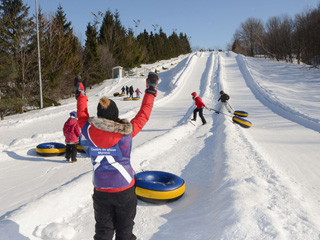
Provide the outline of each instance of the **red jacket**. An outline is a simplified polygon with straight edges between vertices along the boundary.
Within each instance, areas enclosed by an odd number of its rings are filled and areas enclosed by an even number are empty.
[[[79,138],[81,133],[80,134],[80,129],[76,118],[69,118],[65,123],[63,128],[63,132],[65,137],[65,142],[70,144],[74,144],[79,142]]]
[[[151,94],[145,94],[142,103],[140,110],[134,118],[130,121],[133,129],[132,133],[132,137],[134,137],[140,132],[143,127],[148,121],[152,111],[154,99],[154,96]],[[90,134],[93,141],[99,143],[99,147],[108,148],[113,146],[122,138],[123,134],[103,131],[98,129],[93,126],[90,130]],[[78,123],[81,129],[82,129],[85,124],[89,120],[89,115],[87,107],[87,97],[81,94],[77,100],[77,109]]]
[[[206,106],[202,101],[202,99],[201,98],[197,96],[198,97],[194,98],[197,109],[199,109]]]
[[[142,103],[140,110],[137,114],[131,121],[124,124],[122,123],[107,120],[107,125],[104,125],[105,119],[94,117],[89,119],[89,115],[87,107],[87,96],[80,94],[77,100],[77,113],[79,126],[80,126],[82,130],[88,121],[90,124],[90,128],[86,128],[90,136],[90,141],[94,142],[95,145],[100,148],[110,148],[114,146],[122,139],[125,134],[122,134],[120,128],[124,127],[127,131],[127,124],[132,125],[129,127],[132,135],[132,138],[137,135],[149,119],[150,115],[152,111],[154,100],[154,96],[151,94],[145,94]],[[128,186],[119,188],[106,188],[102,189],[95,186],[96,190],[107,192],[117,192],[122,191],[129,188],[133,186],[135,182],[133,177],[131,182]],[[117,131],[108,131],[109,124],[111,124],[113,129],[117,128]],[[94,165],[96,164],[91,156],[92,161]],[[96,171],[94,171],[94,176],[95,178]],[[131,147],[127,150],[130,151]],[[130,170],[133,172],[133,169]]]

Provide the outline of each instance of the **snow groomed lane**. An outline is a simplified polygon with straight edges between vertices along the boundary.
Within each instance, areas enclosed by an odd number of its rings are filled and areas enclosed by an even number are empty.
[[[192,204],[189,197],[193,195],[194,187],[189,187],[194,181],[193,175],[184,177],[184,168],[198,158],[196,153],[205,145],[205,136],[211,135],[208,131],[212,122],[211,118],[212,112],[207,112],[206,115],[208,122],[207,126],[201,127],[199,118],[196,126],[190,121],[194,107],[194,103],[191,97],[191,92],[196,91],[200,96],[207,95],[208,87],[211,82],[212,69],[215,56],[207,53],[203,53],[193,57],[192,64],[185,69],[183,74],[180,74],[176,82],[179,88],[172,97],[165,99],[167,100],[159,99],[153,112],[147,129],[156,129],[156,125],[153,125],[153,119],[157,119],[156,123],[159,123],[159,118],[163,118],[163,124],[166,125],[170,123],[169,131],[138,148],[134,150],[134,154],[141,163],[141,170],[147,170],[156,169],[173,173],[181,176],[186,182],[186,192],[184,197],[179,200],[179,205],[187,204]],[[167,233],[167,229],[171,226],[163,223],[164,219],[170,218],[170,213],[175,214],[175,210],[176,202],[169,206],[159,206],[156,213],[150,214],[150,209],[143,203],[139,201],[136,225],[142,224],[142,227],[137,227],[137,235],[141,235],[141,231],[146,228],[145,224],[156,218],[159,225],[152,225],[155,234],[151,239],[163,239]],[[146,159],[142,160],[137,157],[147,149],[157,149],[154,156],[151,150],[151,156],[146,156]],[[142,232],[145,239],[149,239],[147,232]],[[168,213],[168,217],[163,217]],[[190,232],[185,234],[190,236]],[[168,117],[165,113],[169,113]],[[161,153],[159,156],[159,149]],[[150,226],[148,231],[150,233]],[[196,200],[192,197],[191,199]]]
[[[275,94],[269,93],[267,89],[263,87],[257,82],[255,81],[253,76],[250,71],[248,64],[244,56],[240,55],[236,57],[239,67],[248,87],[249,87],[254,95],[261,103],[269,108],[278,115],[291,121],[297,123],[306,128],[316,131],[320,133],[320,123],[319,119],[309,116],[303,112],[296,110],[291,107],[281,103],[280,99]],[[310,93],[305,93],[308,95]],[[300,80],[303,81],[303,79]]]
[[[320,142],[319,134],[302,126],[298,127],[296,121],[291,121],[282,117],[283,113],[279,114],[271,105],[257,97],[258,93],[252,87],[252,76],[248,74],[248,67],[244,65],[243,56],[237,56],[233,54],[221,54],[225,71],[221,80],[228,89],[232,99],[231,104],[234,109],[241,109],[249,112],[249,118],[253,123],[253,127],[249,129],[234,128],[234,126],[227,127],[227,140],[225,146],[229,155],[226,160],[229,164],[229,175],[233,182],[233,188],[238,196],[243,196],[243,201],[238,200],[233,204],[240,220],[241,229],[237,226],[230,226],[225,230],[232,239],[238,238],[243,239],[253,237],[261,239],[266,237],[284,239],[303,239],[306,234],[315,240],[318,236],[320,227],[319,222],[319,216],[309,217],[314,215],[304,203],[306,201],[314,207],[318,204],[317,198],[314,198],[314,191],[313,186],[309,186],[305,180],[305,173],[308,172],[310,178],[315,178],[318,173],[309,168],[315,163],[312,157],[308,157],[308,152],[313,156],[317,146],[316,142]],[[297,131],[302,131],[308,143],[308,149],[302,144]],[[265,122],[266,119],[270,119],[270,125],[262,126],[258,121]],[[256,195],[261,196],[260,201],[247,202],[248,198],[257,199]],[[315,143],[315,149],[310,148],[310,141]],[[283,215],[288,217],[285,221],[281,221]],[[304,166],[305,162],[305,169],[300,169],[296,166]],[[238,169],[248,169],[244,172],[239,172]],[[261,236],[257,237],[256,232],[261,232]],[[263,141],[272,138],[272,142]],[[236,141],[236,148],[227,146],[233,146]],[[305,152],[303,157],[298,153]],[[252,237],[247,233],[252,232]],[[272,132],[273,136],[267,136]]]

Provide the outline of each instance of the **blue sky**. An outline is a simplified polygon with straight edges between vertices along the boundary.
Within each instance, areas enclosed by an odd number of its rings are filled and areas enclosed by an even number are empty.
[[[307,8],[316,8],[320,2],[320,0],[218,0],[163,0],[159,1],[147,0],[37,0],[44,13],[54,14],[60,3],[66,15],[69,22],[71,20],[75,33],[84,44],[87,24],[93,21],[94,17],[91,13],[105,12],[109,10],[113,12],[118,9],[122,25],[127,29],[130,27],[135,31],[135,24],[133,20],[139,20],[141,21],[137,29],[138,33],[143,32],[145,28],[149,32],[154,31],[153,25],[159,25],[168,36],[174,31],[185,33],[190,37],[190,42],[192,47],[209,48],[218,48],[225,49],[227,44],[232,42],[234,31],[239,28],[241,23],[245,21],[250,17],[259,18],[265,23],[270,17],[286,15],[293,17],[298,13],[302,13]],[[35,0],[23,0],[24,3],[29,5],[31,14],[35,14]]]

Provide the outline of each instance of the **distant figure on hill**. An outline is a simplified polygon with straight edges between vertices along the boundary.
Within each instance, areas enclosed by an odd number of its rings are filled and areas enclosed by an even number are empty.
[[[139,98],[140,98],[140,94],[142,94],[142,93],[139,89],[138,87],[135,91],[136,93],[136,97]]]
[[[134,90],[132,84],[129,89],[129,92],[130,96],[128,97],[132,98],[133,96]]]

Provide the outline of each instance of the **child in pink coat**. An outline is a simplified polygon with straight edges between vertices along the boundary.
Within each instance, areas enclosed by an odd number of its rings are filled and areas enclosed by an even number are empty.
[[[79,142],[80,132],[80,128],[78,124],[77,115],[78,114],[74,111],[70,113],[70,117],[69,118],[65,123],[63,128],[63,132],[65,137],[66,147],[66,154],[65,156],[67,161],[70,161],[70,157],[72,162],[76,162],[77,161],[76,157],[77,151],[77,145]]]
[[[139,98],[140,98],[140,94],[142,94],[142,93],[139,89],[138,87],[135,91],[136,93],[136,97]]]

